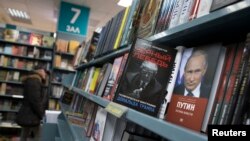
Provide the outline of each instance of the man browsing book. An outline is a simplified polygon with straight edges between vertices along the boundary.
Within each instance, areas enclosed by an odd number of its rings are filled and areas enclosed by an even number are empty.
[[[207,54],[203,51],[201,50],[197,50],[192,53],[192,54],[188,59],[184,69],[184,83],[183,83],[175,88],[174,93],[177,94],[181,94],[185,96],[197,97],[197,98],[201,97],[204,98],[208,98],[209,94],[208,92],[209,88],[202,80],[207,70],[208,64],[207,58]]]

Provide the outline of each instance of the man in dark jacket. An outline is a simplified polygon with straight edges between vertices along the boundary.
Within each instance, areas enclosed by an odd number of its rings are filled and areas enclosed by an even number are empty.
[[[33,72],[26,76],[22,78],[22,79],[24,86],[24,94],[23,92],[24,97],[22,105],[17,115],[17,122],[21,127],[22,125],[21,137],[21,141],[26,141],[28,137],[32,134],[33,134],[34,138],[34,140],[39,140],[40,136],[40,122],[42,119],[45,112],[45,107],[46,109],[48,100],[48,96],[43,89],[43,83],[46,79],[47,73],[46,75],[46,71],[43,67],[39,66],[36,66]]]

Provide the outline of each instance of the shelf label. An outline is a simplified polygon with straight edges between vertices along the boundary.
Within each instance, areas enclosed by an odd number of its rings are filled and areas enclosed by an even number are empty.
[[[89,13],[90,9],[86,7],[73,4],[62,1],[61,1],[59,18],[57,28],[58,31],[65,32],[73,34],[82,35],[86,36],[87,32],[88,21],[89,17]]]
[[[127,112],[128,108],[126,107],[113,102],[110,102],[105,109],[107,111],[113,115],[119,118],[125,113]]]

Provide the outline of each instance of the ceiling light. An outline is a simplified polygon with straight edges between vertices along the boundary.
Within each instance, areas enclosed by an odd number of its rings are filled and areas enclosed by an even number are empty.
[[[119,0],[119,2],[117,3],[119,6],[128,7],[131,5],[133,0]]]
[[[9,8],[8,7],[8,11],[12,17],[20,18],[25,19],[30,19],[30,17],[27,12],[15,9]]]

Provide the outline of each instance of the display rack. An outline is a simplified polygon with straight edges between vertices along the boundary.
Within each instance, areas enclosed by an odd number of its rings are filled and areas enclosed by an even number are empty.
[[[42,64],[47,67],[48,70],[51,70],[52,62],[52,58],[46,58],[45,52],[53,54],[53,46],[49,46],[43,45],[45,46],[35,45],[29,44],[30,40],[26,40],[22,42],[19,42],[19,35],[17,41],[9,41],[3,36],[1,36],[0,42],[2,51],[0,52],[1,60],[0,70],[8,73],[3,75],[0,81],[0,86],[4,84],[7,85],[3,93],[1,90],[0,99],[1,99],[0,112],[1,119],[0,122],[0,129],[3,134],[1,135],[5,135],[5,132],[9,132],[13,130],[13,127],[17,132],[12,135],[18,136],[20,132],[20,127],[15,122],[15,116],[20,108],[23,97],[21,89],[23,89],[23,85],[21,81],[21,77],[31,72],[31,71],[35,64]],[[10,28],[6,25],[1,25],[1,34],[4,35],[4,31],[7,29],[11,29],[16,30],[20,33],[20,32],[27,33],[27,37],[30,37],[32,33],[39,34],[45,36],[52,37],[52,33],[25,29],[20,30],[19,27],[14,26]],[[10,72],[18,73],[18,78],[14,78],[8,79],[7,75],[8,76]],[[36,49],[40,51],[36,59],[34,51]],[[7,46],[12,50],[5,52],[4,50]],[[43,86],[48,91],[50,84]],[[13,51],[13,47],[21,47],[16,49],[15,54]],[[18,64],[21,59],[22,65]],[[5,59],[5,57],[7,61],[9,63],[5,63]],[[30,63],[28,68],[27,62]],[[33,56],[29,56],[30,52]],[[19,49],[22,47],[24,49]],[[12,59],[15,60],[16,61],[12,61]],[[1,86],[2,91],[3,88]]]
[[[180,25],[157,34],[146,39],[153,42],[153,44],[163,44],[167,46],[172,46],[174,47],[179,45],[192,46],[196,46],[210,42],[220,40],[227,40],[244,37],[250,30],[250,0],[244,0],[231,5],[221,9],[213,12],[207,15],[193,20],[187,23]],[[193,131],[184,127],[178,126],[173,124],[144,114],[129,108],[123,117],[159,135],[167,139],[175,141],[189,140],[196,141],[207,141],[208,139],[207,135]],[[65,87],[103,107],[107,107],[110,102],[100,97],[85,92],[78,88],[74,87],[69,83],[62,83]],[[110,56],[115,56],[118,54],[120,55],[129,50],[129,48],[125,48],[126,51],[116,52],[96,59],[86,64],[77,67],[77,70],[81,70],[88,67],[103,63],[110,59]],[[71,130],[72,135],[78,133]]]

